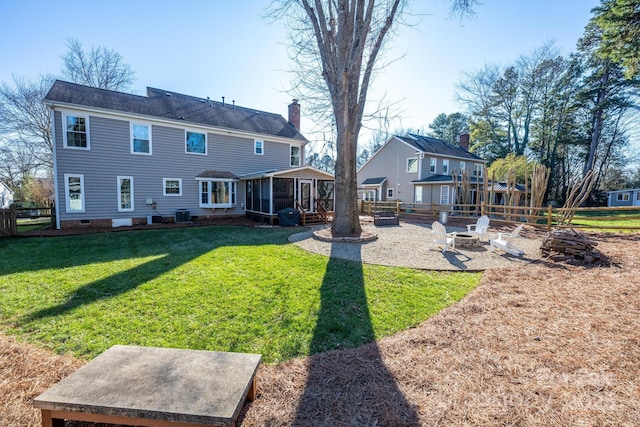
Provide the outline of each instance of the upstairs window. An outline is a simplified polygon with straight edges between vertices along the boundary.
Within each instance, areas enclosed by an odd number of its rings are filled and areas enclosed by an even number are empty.
[[[406,171],[408,173],[414,173],[418,172],[418,158],[416,157],[410,157],[412,158],[407,158]]]
[[[207,149],[206,134],[190,131],[186,131],[186,143],[185,152],[187,153],[205,155],[207,154]]]
[[[449,160],[447,159],[443,159],[442,170],[443,174],[445,174],[445,175],[449,173]]]
[[[301,165],[301,161],[300,146],[296,146],[292,145],[291,147],[290,145],[290,166],[299,166]]]
[[[473,175],[477,177],[482,177],[483,164],[474,164],[474,170]]]
[[[461,175],[465,170],[465,166],[466,166],[464,161],[460,161],[460,162],[459,166],[460,170]]]
[[[259,155],[263,155],[264,153],[264,141],[260,140],[254,140],[254,154]]]
[[[64,148],[86,149],[90,149],[89,140],[89,123],[88,116],[67,114],[63,114],[64,130],[63,135]]]
[[[131,123],[131,154],[144,154],[148,155],[152,154],[151,139],[151,129],[150,125],[134,123]]]
[[[436,159],[434,158],[430,158],[430,173],[435,173],[436,171]]]

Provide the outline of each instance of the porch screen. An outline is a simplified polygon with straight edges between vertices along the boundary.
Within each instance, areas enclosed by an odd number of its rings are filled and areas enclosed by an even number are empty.
[[[294,203],[294,180],[291,178],[274,178],[273,183],[274,191],[273,189],[274,205],[274,212],[277,212],[282,209],[287,208],[295,208]]]
[[[328,211],[334,211],[334,187],[335,189],[334,181],[328,180],[318,180],[317,184],[318,198],[318,202]]]

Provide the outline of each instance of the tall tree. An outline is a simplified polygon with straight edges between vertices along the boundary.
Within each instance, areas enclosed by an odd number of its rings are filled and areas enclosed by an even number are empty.
[[[456,146],[459,144],[459,136],[469,132],[469,128],[466,115],[457,112],[449,115],[443,113],[439,114],[429,126],[430,131],[429,135],[446,141],[450,144]]]
[[[71,38],[66,42],[68,50],[62,57],[63,62],[62,77],[73,82],[104,89],[123,91],[128,90],[135,80],[135,74],[130,65],[124,62],[122,55],[110,48],[103,46],[93,46],[89,51],[85,51],[81,43],[76,39]]]
[[[332,229],[333,235],[359,235],[361,231],[357,206],[357,182],[356,177],[358,137],[361,129],[370,84],[385,42],[404,13],[406,0],[281,0],[279,12],[293,18],[290,31],[296,35],[300,54],[315,62],[318,66],[306,68],[306,80],[320,90],[315,93],[320,97],[327,95],[336,129],[335,214]],[[453,0],[454,4],[475,2],[472,0]]]
[[[628,79],[640,74],[640,2],[636,0],[602,0],[601,6],[594,8],[593,12],[595,13],[594,22],[602,30],[602,42],[598,49],[598,54],[604,58],[623,66]]]

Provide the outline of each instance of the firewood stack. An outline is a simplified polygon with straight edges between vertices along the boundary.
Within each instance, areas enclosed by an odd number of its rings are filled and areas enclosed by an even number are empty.
[[[555,261],[566,262],[570,264],[585,264],[589,265],[595,262],[600,262],[603,258],[602,254],[595,249],[598,243],[590,239],[584,235],[571,229],[554,229],[545,236],[541,246],[541,250],[543,257],[549,258]]]

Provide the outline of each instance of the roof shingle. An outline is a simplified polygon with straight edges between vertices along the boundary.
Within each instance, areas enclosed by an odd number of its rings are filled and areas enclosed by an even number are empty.
[[[303,135],[281,115],[209,100],[154,88],[147,88],[147,96],[143,96],[96,88],[68,82],[57,80],[44,98],[46,103],[61,103],[115,111],[226,129],[236,130],[285,138],[289,138],[302,142],[307,142]]]

